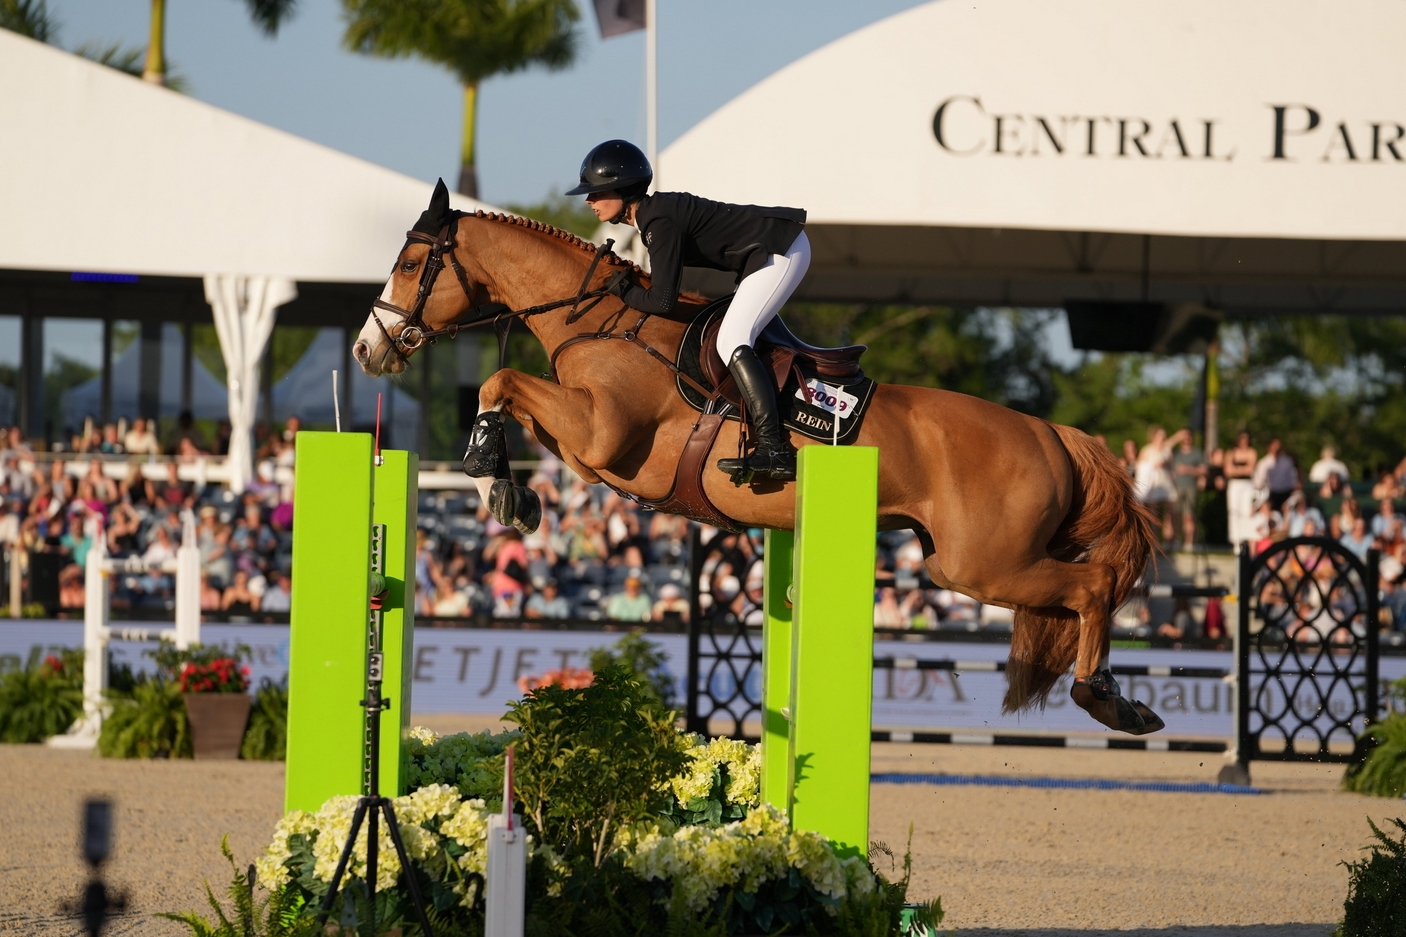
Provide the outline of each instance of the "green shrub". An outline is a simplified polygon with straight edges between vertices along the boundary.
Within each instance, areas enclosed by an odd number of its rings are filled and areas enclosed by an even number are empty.
[[[128,758],[193,758],[188,718],[183,697],[177,684],[158,675],[138,678],[130,694],[109,694],[110,711],[103,723],[98,743],[99,753],[105,757]]]
[[[542,841],[568,860],[586,855],[597,868],[602,864],[617,831],[663,810],[671,797],[661,786],[684,767],[686,757],[677,742],[674,713],[661,705],[651,687],[614,664],[597,671],[592,686],[568,690],[555,685],[544,685],[511,707],[506,719],[520,726],[516,787],[526,821]]]
[[[265,676],[255,694],[247,727],[240,751],[241,757],[248,760],[286,761],[288,694],[286,683],[276,683]]]
[[[1343,786],[1346,790],[1377,796],[1398,798],[1406,794],[1406,678],[1394,682],[1390,689],[1391,709],[1383,720],[1370,724],[1363,733],[1363,737],[1371,746],[1364,762],[1350,765],[1344,775]]]
[[[65,650],[56,655],[43,656],[40,648],[34,647],[24,668],[0,675],[0,743],[37,743],[66,731],[83,712],[83,654],[81,650]]]
[[[619,667],[629,676],[642,682],[665,708],[673,707],[674,681],[666,666],[668,655],[657,645],[649,641],[642,630],[627,633],[612,648],[593,648],[588,650],[588,668],[595,673],[611,666]]]
[[[491,810],[501,810],[505,748],[520,739],[520,732],[508,731],[494,734],[486,731],[474,734],[464,733],[436,738],[425,730],[416,729],[406,744],[409,764],[408,775],[408,789],[412,791],[433,784],[445,784],[455,787],[465,799],[481,798]]]
[[[1344,920],[1335,933],[1336,937],[1406,937],[1406,822],[1399,818],[1391,821],[1403,835],[1400,840],[1392,839],[1368,819],[1376,843],[1366,848],[1371,853],[1365,860],[1343,864],[1349,869],[1349,893],[1344,905]]]

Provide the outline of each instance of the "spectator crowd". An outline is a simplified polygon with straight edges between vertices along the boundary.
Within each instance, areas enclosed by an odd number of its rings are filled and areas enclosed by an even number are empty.
[[[115,557],[139,557],[153,565],[173,557],[181,544],[184,512],[192,512],[201,559],[201,605],[209,615],[266,620],[289,610],[292,543],[292,476],[298,420],[259,438],[256,480],[238,497],[192,468],[228,444],[222,432],[207,444],[187,418],[177,421],[171,437],[161,442],[146,421],[89,427],[62,453],[34,453],[15,429],[0,432],[0,543],[16,543],[34,594],[46,593],[49,612],[82,608],[84,561],[99,536]],[[543,523],[529,536],[497,523],[474,491],[421,493],[415,561],[417,617],[444,620],[607,620],[681,626],[688,621],[692,525],[684,518],[650,511],[607,487],[584,483],[545,450],[528,484],[542,500]],[[1381,553],[1382,602],[1399,630],[1406,630],[1406,532],[1395,506],[1406,493],[1406,461],[1367,480],[1353,480],[1330,446],[1304,471],[1276,439],[1261,453],[1242,432],[1231,448],[1204,453],[1188,429],[1169,434],[1154,425],[1142,446],[1126,441],[1122,461],[1140,499],[1157,515],[1165,544],[1248,543],[1256,553],[1285,537],[1328,536],[1364,559],[1373,548]],[[1009,613],[948,590],[924,588],[923,551],[911,531],[881,533],[876,571],[875,624],[891,628],[1009,628]],[[697,531],[701,549],[698,612],[707,618],[760,624],[763,581],[761,532],[731,533],[704,526]],[[175,590],[171,575],[154,572],[113,576],[113,608],[137,613],[171,609]]]
[[[1279,439],[1269,439],[1261,454],[1248,432],[1239,432],[1231,449],[1214,448],[1207,457],[1187,428],[1169,435],[1162,427],[1151,426],[1143,447],[1128,439],[1124,444],[1123,463],[1139,499],[1158,516],[1164,544],[1172,547],[1179,532],[1183,549],[1202,543],[1248,544],[1254,556],[1286,538],[1325,537],[1333,540],[1365,562],[1373,549],[1379,553],[1380,600],[1385,619],[1395,631],[1406,631],[1406,518],[1395,509],[1406,495],[1406,460],[1354,479],[1331,445],[1323,446],[1306,471]]]
[[[238,497],[219,485],[190,480],[191,468],[209,454],[188,417],[178,422],[175,438],[163,446],[145,420],[137,419],[128,427],[110,424],[75,440],[70,452],[36,454],[15,428],[0,430],[0,543],[19,547],[8,552],[29,584],[30,600],[50,614],[70,614],[84,605],[84,571],[87,555],[100,540],[113,558],[139,558],[154,567],[174,557],[183,540],[183,515],[192,512],[201,560],[201,611],[234,617],[284,613],[290,608],[292,524],[291,486],[275,481],[281,467],[291,468],[297,420],[261,441],[257,479]],[[120,573],[112,577],[112,608],[118,612],[151,613],[174,608],[174,578],[169,572]]]
[[[422,495],[416,561],[417,617],[528,619],[606,619],[627,622],[685,623],[688,618],[690,523],[684,518],[647,511],[603,485],[590,485],[568,472],[547,452],[527,484],[540,496],[543,517],[538,530],[526,536],[497,522],[473,492]]]

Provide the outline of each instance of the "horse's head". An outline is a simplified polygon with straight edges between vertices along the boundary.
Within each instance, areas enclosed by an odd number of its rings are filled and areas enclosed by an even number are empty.
[[[369,376],[405,371],[410,356],[424,343],[426,333],[443,328],[459,320],[472,304],[487,297],[481,285],[472,284],[454,253],[456,231],[461,214],[450,209],[449,192],[441,178],[434,191],[429,205],[410,231],[380,296],[376,300],[352,350],[355,358]],[[440,275],[447,266],[452,271],[448,277]]]

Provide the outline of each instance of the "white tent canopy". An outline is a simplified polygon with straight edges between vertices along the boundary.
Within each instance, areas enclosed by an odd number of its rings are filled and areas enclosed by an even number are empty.
[[[167,324],[162,331],[160,359],[161,363],[159,416],[176,417],[182,409],[182,339],[179,328],[173,324]],[[139,414],[139,390],[141,382],[141,342],[133,341],[113,362],[111,377],[112,398],[111,409],[114,416],[132,418]],[[191,412],[196,419],[221,419],[227,414],[226,388],[196,357],[191,363]],[[65,391],[60,399],[63,425],[70,428],[81,427],[85,418],[98,415],[101,410],[102,378],[96,376]]]
[[[298,284],[368,284],[383,281],[406,232],[430,199],[430,185],[142,81],[55,48],[0,29],[0,269],[22,285],[0,296],[0,311],[39,316],[56,295],[52,281],[29,287],[15,271],[74,271],[89,275],[201,278],[212,304],[228,371],[234,488],[249,476],[259,362],[278,307],[299,296]],[[487,206],[456,195],[453,206],[467,211]]]
[[[306,281],[382,282],[407,229],[429,201],[430,185],[0,29],[0,233],[0,268],[201,277],[213,273],[274,276]],[[455,207],[472,211],[479,203],[456,195]]]
[[[1400,90],[1397,42],[1406,31],[1406,6],[1394,0],[1235,0],[990,0],[977,4],[938,0],[881,21],[818,50],[758,84],[701,122],[666,150],[661,159],[661,185],[736,202],[806,207],[816,256],[803,294],[815,298],[1057,303],[1065,296],[1124,297],[1150,279],[1168,296],[1269,311],[1299,307],[1385,311],[1406,308],[1406,102]]]

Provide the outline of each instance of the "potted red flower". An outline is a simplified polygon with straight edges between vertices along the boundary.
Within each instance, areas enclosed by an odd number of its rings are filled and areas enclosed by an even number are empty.
[[[194,758],[199,759],[234,759],[238,757],[252,702],[248,692],[250,668],[240,664],[237,658],[221,653],[183,662],[178,673],[179,687],[184,699],[190,726]]]

